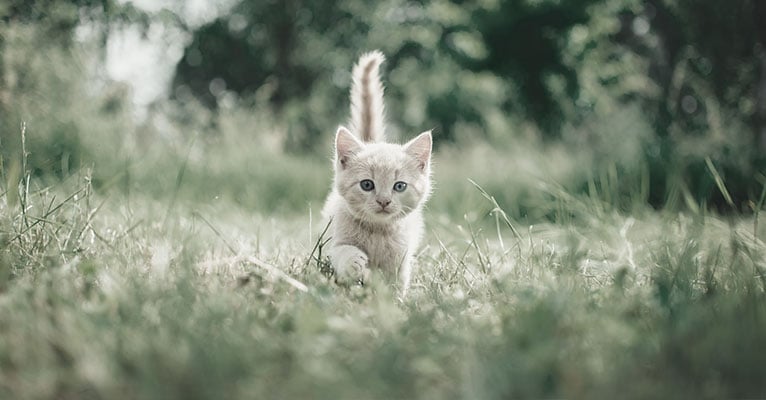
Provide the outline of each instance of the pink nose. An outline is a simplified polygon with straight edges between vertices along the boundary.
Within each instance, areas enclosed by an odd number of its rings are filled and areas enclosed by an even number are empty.
[[[382,199],[376,199],[376,201],[381,207],[382,208],[386,208],[391,202],[391,200],[386,199],[380,200]]]

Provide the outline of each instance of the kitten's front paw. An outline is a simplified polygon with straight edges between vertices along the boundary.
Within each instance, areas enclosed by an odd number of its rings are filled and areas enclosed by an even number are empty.
[[[331,260],[335,273],[335,282],[341,284],[347,284],[362,283],[367,280],[369,274],[368,263],[368,258],[366,254],[354,246],[340,246],[336,250],[335,255]]]

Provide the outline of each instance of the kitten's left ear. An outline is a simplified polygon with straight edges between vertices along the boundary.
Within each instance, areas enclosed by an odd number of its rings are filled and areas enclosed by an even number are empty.
[[[412,156],[419,162],[419,166],[424,172],[429,165],[432,148],[432,139],[431,130],[424,132],[419,135],[405,144],[405,151]]]

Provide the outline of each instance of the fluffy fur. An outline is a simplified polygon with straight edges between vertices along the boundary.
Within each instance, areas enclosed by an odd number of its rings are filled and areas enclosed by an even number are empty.
[[[323,211],[325,218],[332,220],[331,233],[328,254],[337,282],[343,284],[362,282],[368,278],[370,269],[377,269],[390,276],[398,276],[403,292],[407,290],[410,281],[413,255],[421,242],[423,230],[422,208],[431,192],[430,165],[432,138],[430,131],[424,132],[404,145],[385,143],[383,88],[379,76],[379,68],[384,59],[380,52],[375,51],[362,56],[353,70],[353,81],[351,91],[351,130],[341,126],[337,131],[335,141],[334,182]]]

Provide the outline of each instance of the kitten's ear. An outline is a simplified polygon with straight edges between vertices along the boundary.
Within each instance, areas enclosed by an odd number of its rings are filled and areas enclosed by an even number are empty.
[[[362,149],[363,145],[349,130],[342,126],[337,129],[335,144],[336,148],[336,160],[342,168],[345,168],[350,157]]]
[[[429,165],[432,148],[432,136],[430,130],[420,134],[405,145],[405,151],[416,159],[419,163],[421,170],[425,171]]]

